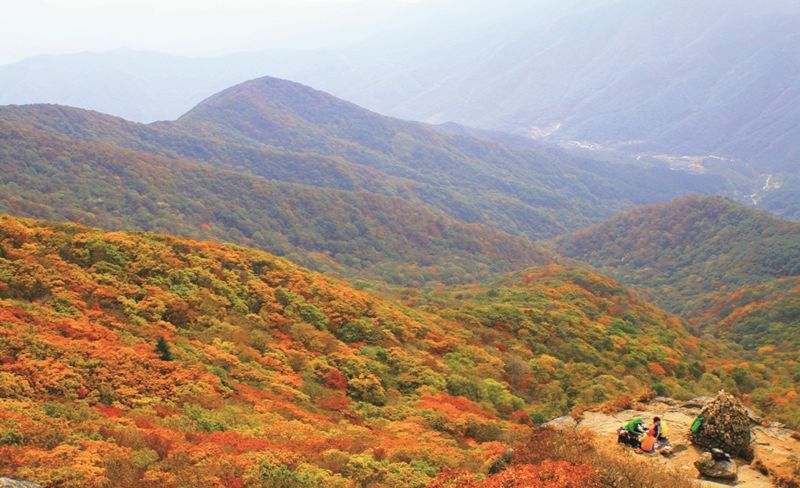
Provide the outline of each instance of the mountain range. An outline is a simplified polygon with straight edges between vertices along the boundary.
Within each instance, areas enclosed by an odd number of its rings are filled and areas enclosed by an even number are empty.
[[[722,175],[738,187],[738,199],[795,219],[799,187],[792,177],[797,166],[798,89],[798,54],[795,39],[800,31],[800,11],[795,2],[772,0],[765,2],[706,0],[699,2],[655,0],[568,2],[558,7],[546,2],[510,2],[480,23],[467,13],[481,8],[481,2],[454,11],[462,13],[444,26],[428,21],[423,13],[391,32],[341,50],[275,50],[207,58],[193,58],[127,51],[38,57],[0,68],[0,104],[48,102],[93,109],[144,122],[177,119],[208,96],[236,83],[269,74],[303,82],[381,113],[435,123],[450,122],[537,138],[597,158],[631,161]]]
[[[195,237],[230,240],[286,255],[321,270],[357,271],[362,277],[377,273],[393,283],[418,283],[426,273],[450,281],[540,262],[542,253],[530,240],[558,235],[605,218],[619,210],[692,192],[713,193],[732,191],[721,178],[574,158],[558,151],[525,145],[506,145],[485,137],[441,131],[431,126],[384,117],[305,86],[271,77],[243,83],[213,96],[176,121],[141,124],[90,111],[53,105],[1,106],[2,164],[9,169],[0,176],[2,209],[21,215],[73,220],[109,228],[155,230]],[[430,245],[430,235],[444,238]],[[407,263],[407,272],[393,265]],[[385,273],[373,267],[382,263]]]
[[[145,124],[87,109],[54,104],[0,105],[0,464],[3,474],[51,486],[120,486],[443,487],[470,478],[479,486],[507,486],[508,479],[558,479],[578,488],[615,475],[614,487],[641,488],[643,478],[627,460],[588,464],[556,462],[558,448],[537,436],[536,426],[549,419],[594,408],[619,412],[655,396],[685,399],[727,390],[770,419],[800,428],[797,395],[800,372],[800,224],[751,207],[755,204],[790,216],[796,209],[791,177],[780,163],[759,193],[748,193],[748,177],[763,176],[756,164],[741,171],[722,158],[690,171],[621,152],[575,151],[546,144],[508,126],[433,125],[388,117],[296,82],[264,76],[229,87],[200,101],[180,116]],[[652,14],[659,29],[684,18],[660,0],[641,2],[568,2],[548,13],[562,18],[563,33],[544,57],[565,70],[571,63],[555,61],[571,31],[603,11],[588,38],[608,36],[609,25]],[[474,478],[512,446],[523,446],[539,460],[482,481]],[[708,0],[702,14],[673,36],[679,44],[721,5]],[[717,33],[733,18],[751,14],[747,2],[736,2],[709,32]],[[680,475],[659,472],[658,482],[681,487]],[[488,104],[474,108],[487,117],[504,106]],[[189,82],[176,104],[196,96]],[[522,16],[506,34],[526,32]],[[635,124],[637,130],[657,129],[656,122]],[[546,84],[515,72],[516,80]],[[608,94],[576,83],[578,91]]]
[[[712,305],[752,286],[783,291],[768,297],[786,305],[793,288],[780,280],[800,275],[798,225],[760,213],[720,197],[696,197],[636,209],[579,231],[624,209],[693,192],[724,193],[730,189],[720,177],[582,159],[511,136],[452,125],[438,127],[388,118],[302,85],[273,78],[259,78],[225,90],[204,101],[177,121],[142,124],[94,112],[56,105],[0,106],[0,160],[6,170],[0,177],[0,209],[18,215],[82,222],[107,228],[166,232],[191,237],[231,241],[268,250],[320,271],[353,278],[407,286],[424,286],[437,281],[452,284],[490,278],[493,274],[556,261],[558,254],[587,263],[631,286],[642,288],[656,303],[699,324],[728,320],[730,306]],[[781,333],[746,340],[750,347],[781,343]],[[537,244],[535,240],[559,236],[554,246]]]
[[[531,241],[477,224],[466,224],[444,217],[419,204],[363,191],[350,192],[275,181],[100,143],[78,141],[29,127],[0,122],[0,159],[4,170],[0,178],[0,201],[4,210],[15,214],[82,222],[107,228],[153,230],[195,237],[233,241],[268,249],[328,272],[347,272],[410,284],[430,279],[461,280],[494,271],[506,271],[543,261],[543,253]]]

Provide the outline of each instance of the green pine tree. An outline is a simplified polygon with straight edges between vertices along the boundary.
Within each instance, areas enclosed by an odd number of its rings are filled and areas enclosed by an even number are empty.
[[[168,344],[164,338],[160,337],[157,342],[155,350],[159,355],[162,360],[167,361],[172,361],[174,358]]]

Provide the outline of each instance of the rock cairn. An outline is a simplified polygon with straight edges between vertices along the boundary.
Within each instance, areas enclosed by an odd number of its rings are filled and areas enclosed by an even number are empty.
[[[753,450],[751,444],[751,422],[747,414],[747,410],[739,400],[729,393],[722,391],[711,401],[704,406],[700,413],[704,418],[703,423],[699,430],[691,434],[691,441],[696,445],[707,448],[718,448],[734,456],[743,458],[749,461],[753,460]]]

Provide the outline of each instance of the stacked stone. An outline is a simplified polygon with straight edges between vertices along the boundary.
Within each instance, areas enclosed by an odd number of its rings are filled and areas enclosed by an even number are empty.
[[[754,458],[751,443],[751,423],[744,405],[732,395],[723,391],[703,407],[701,414],[705,419],[699,431],[691,434],[691,441],[696,445],[707,448],[718,448],[733,456],[740,457],[750,461]]]

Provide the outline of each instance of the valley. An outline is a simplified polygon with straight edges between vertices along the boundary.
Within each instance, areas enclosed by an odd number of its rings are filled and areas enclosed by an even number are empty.
[[[797,277],[800,272],[799,226],[719,197],[693,197],[637,208],[585,229],[569,232],[626,207],[721,183],[712,177],[648,168],[584,160],[492,133],[449,127],[445,130],[386,118],[299,85],[267,77],[222,92],[177,121],[144,125],[65,106],[0,107],[0,203],[5,212],[0,237],[0,306],[3,318],[5,451],[17,477],[65,487],[107,482],[117,486],[252,483],[273,477],[301,486],[426,486],[451,469],[473,471],[548,419],[639,396],[658,395],[686,399],[725,388],[776,420],[796,427],[797,325]],[[84,453],[84,466],[58,460],[57,452]],[[75,224],[23,219],[20,215],[106,227],[105,232]],[[201,462],[207,449],[218,453],[213,461]],[[187,450],[199,452],[195,461],[181,457]],[[226,240],[274,253],[232,246]],[[303,423],[309,430],[287,433]]]
[[[0,486],[19,488],[756,488],[796,488],[800,483],[800,181],[797,173],[800,81],[800,9],[792,0],[501,0],[346,1],[98,2],[8,0],[0,42]]]

